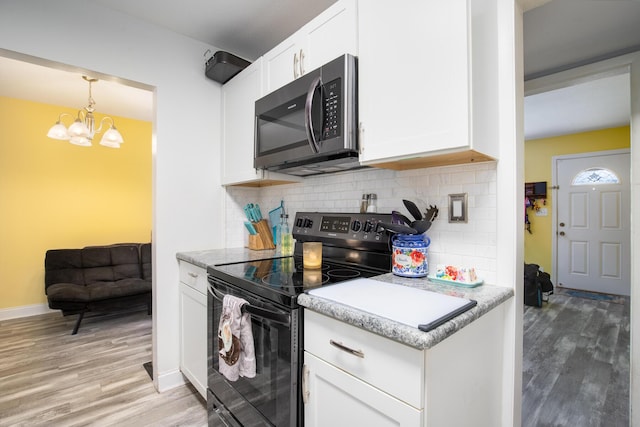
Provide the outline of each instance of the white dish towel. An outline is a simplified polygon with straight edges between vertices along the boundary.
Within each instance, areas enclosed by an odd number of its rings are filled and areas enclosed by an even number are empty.
[[[219,347],[219,371],[223,375],[230,381],[235,381],[240,377],[254,378],[256,374],[256,366],[254,342],[251,325],[250,313],[242,313],[241,306],[249,303],[245,300],[231,295],[225,295],[223,301],[223,307],[218,329]]]

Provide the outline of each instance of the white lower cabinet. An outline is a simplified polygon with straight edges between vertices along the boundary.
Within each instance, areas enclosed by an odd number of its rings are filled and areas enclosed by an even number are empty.
[[[182,373],[192,384],[206,400],[207,376],[207,304],[206,283],[207,279],[206,270],[180,260],[179,308],[180,318],[180,368]]]
[[[356,425],[385,426],[422,426],[423,381],[424,352],[314,312],[305,310],[305,357],[303,373],[303,387],[308,393],[305,408],[305,426],[352,426]]]
[[[429,349],[421,350],[318,313],[305,309],[303,391],[305,425],[309,427],[376,426],[445,427],[456,426],[501,426],[504,413],[508,412],[508,402],[503,402],[503,365],[505,304],[501,304],[476,320]]]
[[[316,426],[374,426],[378,427],[391,426],[401,426],[414,427],[422,424],[422,411],[415,408],[368,384],[305,351],[305,368],[303,372],[309,392],[309,399],[305,407],[305,426],[309,427]]]

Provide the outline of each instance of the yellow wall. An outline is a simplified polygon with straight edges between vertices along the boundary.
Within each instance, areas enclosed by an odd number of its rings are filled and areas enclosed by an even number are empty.
[[[75,115],[77,111],[70,108],[0,97],[0,309],[46,303],[44,291],[44,260],[46,249],[71,248],[121,242],[148,242],[151,238],[152,217],[151,122],[113,117],[125,141],[119,150],[100,146],[98,137],[92,147],[78,147],[67,142],[50,139],[45,135],[62,111]],[[96,124],[104,116],[96,113]],[[70,125],[68,117],[64,124]]]
[[[525,262],[538,264],[546,271],[551,273],[552,259],[552,220],[553,200],[551,187],[552,169],[552,157],[561,155],[626,148],[630,148],[630,129],[628,125],[623,127],[614,128],[543,139],[525,141],[525,182],[547,181],[547,194],[546,207],[548,212],[548,216],[536,216],[532,209],[528,210],[532,234],[525,231]]]

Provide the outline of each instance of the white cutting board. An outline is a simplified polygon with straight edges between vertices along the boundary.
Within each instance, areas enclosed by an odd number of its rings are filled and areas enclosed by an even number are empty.
[[[337,302],[372,314],[390,319],[416,328],[420,325],[424,325],[432,323],[470,303],[471,300],[419,289],[369,279],[361,278],[309,290],[309,294]]]

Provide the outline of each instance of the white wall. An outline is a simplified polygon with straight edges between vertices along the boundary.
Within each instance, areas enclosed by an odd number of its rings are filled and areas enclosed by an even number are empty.
[[[362,193],[376,193],[378,200],[378,212],[385,213],[397,210],[410,217],[401,200],[406,199],[416,202],[423,213],[429,205],[436,205],[441,211],[427,234],[432,241],[429,250],[428,260],[431,265],[441,264],[474,266],[487,283],[496,283],[496,161],[475,164],[397,171],[372,168],[306,178],[302,183],[265,187],[260,190],[231,187],[227,190],[226,212],[228,227],[226,241],[228,248],[246,245],[247,233],[243,225],[244,217],[241,207],[250,202],[259,203],[264,217],[272,209],[280,205],[280,200],[284,200],[291,225],[297,211],[358,212]],[[448,223],[448,194],[468,193],[468,223]],[[513,286],[509,283],[503,286]]]
[[[204,51],[215,48],[110,10],[79,0],[1,0],[0,5],[0,49],[8,49],[0,54],[25,59],[23,55],[30,55],[36,63],[46,64],[51,61],[87,71],[110,75],[136,82],[155,88],[155,115],[153,131],[153,174],[154,312],[153,345],[155,385],[161,391],[183,382],[179,369],[178,311],[178,268],[175,254],[179,251],[222,247],[222,196],[218,168],[219,149],[220,85],[205,78],[203,70]]]
[[[637,272],[640,264],[640,249],[637,243],[640,242],[640,229],[637,225],[640,221],[640,175],[633,171],[640,171],[640,123],[640,54],[636,54],[631,61],[630,73],[631,91],[631,151],[632,155],[631,166],[631,175],[632,181],[631,198],[632,202],[631,213],[632,228],[631,235],[631,344],[631,364],[630,368],[631,374],[630,399],[631,405],[630,423],[634,426],[640,425],[640,378],[640,319],[637,314],[640,307],[640,277]]]

